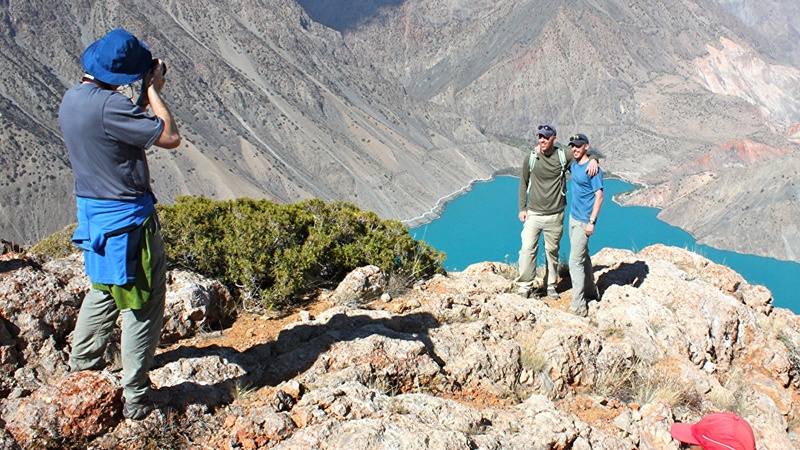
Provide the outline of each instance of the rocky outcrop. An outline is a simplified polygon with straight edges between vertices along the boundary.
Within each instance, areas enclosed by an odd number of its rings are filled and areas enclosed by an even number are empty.
[[[85,275],[81,255],[44,262],[41,257],[10,253],[0,257],[0,392],[5,400],[2,418],[7,424],[6,428],[25,443],[40,435],[56,438],[90,438],[106,432],[121,419],[121,392],[117,376],[97,373],[93,375],[72,374],[67,377],[67,363],[71,332],[74,328],[81,303],[89,288],[89,281]],[[230,295],[221,283],[187,272],[169,271],[162,344],[193,336],[208,326],[219,326],[220,309],[230,305]],[[117,328],[107,351],[108,369],[118,370],[119,333]]]
[[[337,287],[333,295],[334,299],[339,303],[352,306],[364,302],[368,302],[382,295],[387,284],[386,278],[378,266],[370,265],[351,271]]]
[[[19,375],[12,379],[2,404],[7,442],[38,443],[26,429],[34,426],[22,417],[64,416],[58,426],[44,427],[41,435],[67,442],[84,441],[101,448],[124,448],[137,439],[157,447],[225,449],[393,448],[414,449],[678,449],[668,430],[675,421],[694,421],[710,411],[733,410],[751,423],[760,449],[785,449],[799,446],[800,397],[800,319],[788,310],[773,307],[770,293],[764,287],[751,285],[737,273],[686,250],[656,245],[636,253],[606,248],[592,257],[602,300],[591,303],[587,319],[569,313],[569,280],[562,280],[559,300],[522,298],[514,293],[513,268],[501,263],[483,263],[420,283],[386,303],[370,293],[373,300],[340,304],[334,292],[323,292],[309,309],[281,318],[244,316],[225,330],[183,337],[159,351],[150,377],[157,387],[170,394],[168,405],[157,410],[142,422],[103,422],[89,418],[81,433],[63,424],[90,413],[65,406],[77,390],[90,397],[80,403],[110,407],[108,417],[115,417],[118,400],[81,389],[74,375],[51,379],[27,390],[15,390]],[[55,278],[52,267],[72,267],[62,261],[38,266],[5,260],[0,286],[18,285],[22,280]],[[360,292],[371,283],[365,267],[351,277],[347,292]],[[78,273],[66,278],[62,269],[58,291],[83,284]],[[32,333],[9,333],[8,344],[26,354],[18,339]],[[21,316],[3,316],[7,330],[16,330]],[[64,292],[62,304],[79,304],[80,288],[72,299]],[[90,375],[114,381],[119,374],[109,373]],[[188,277],[186,286],[209,281]],[[17,372],[29,364],[20,357]],[[67,328],[49,336],[70,335]]]

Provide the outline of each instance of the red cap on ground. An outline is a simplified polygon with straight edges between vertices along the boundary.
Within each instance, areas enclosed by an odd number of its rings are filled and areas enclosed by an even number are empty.
[[[670,431],[672,437],[679,441],[690,444],[699,445],[706,450],[755,450],[755,438],[751,427],[746,421],[733,412],[711,413],[695,424],[681,423],[673,424]]]

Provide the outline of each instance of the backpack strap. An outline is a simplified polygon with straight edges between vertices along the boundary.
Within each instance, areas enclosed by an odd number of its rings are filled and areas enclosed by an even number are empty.
[[[528,203],[530,200],[530,192],[531,186],[530,177],[531,179],[533,173],[533,169],[535,165],[536,160],[538,159],[535,154],[535,150],[532,149],[530,153],[529,160],[529,178],[527,188],[527,193]]]
[[[561,165],[561,176],[564,180],[566,177],[566,160],[565,151],[563,147],[559,146],[558,151],[559,160]],[[566,196],[566,192],[567,186],[566,187],[566,180],[564,183],[564,187],[561,193],[562,196]]]

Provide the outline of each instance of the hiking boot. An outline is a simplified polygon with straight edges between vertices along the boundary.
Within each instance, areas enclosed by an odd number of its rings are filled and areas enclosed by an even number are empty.
[[[101,360],[92,366],[88,366],[84,367],[79,364],[74,360],[70,360],[68,364],[68,373],[74,373],[87,370],[90,371],[100,371],[104,369],[106,365],[104,361]]]
[[[154,409],[152,404],[130,403],[125,403],[123,410],[123,417],[127,419],[132,420],[139,421],[145,419],[152,411]]]
[[[547,296],[549,299],[556,300],[560,298],[554,287],[548,287],[547,290]]]
[[[520,287],[517,291],[517,295],[519,295],[525,298],[529,298],[531,294],[531,290],[529,289]]]

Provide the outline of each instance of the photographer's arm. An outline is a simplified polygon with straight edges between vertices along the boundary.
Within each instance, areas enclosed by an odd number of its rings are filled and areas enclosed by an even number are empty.
[[[161,134],[154,144],[165,149],[172,149],[178,147],[181,142],[181,137],[176,123],[173,116],[167,107],[160,94],[166,81],[161,60],[150,73],[150,77],[144,80],[148,82],[146,91],[148,100],[153,113],[164,121],[164,128]]]
[[[153,113],[164,121],[164,128],[161,134],[154,144],[158,146],[167,149],[177,148],[180,144],[182,139],[179,133],[177,125],[171,113],[152,84],[148,89],[148,95]]]

